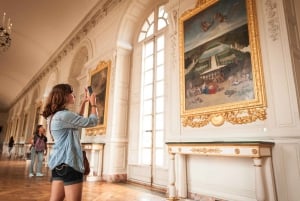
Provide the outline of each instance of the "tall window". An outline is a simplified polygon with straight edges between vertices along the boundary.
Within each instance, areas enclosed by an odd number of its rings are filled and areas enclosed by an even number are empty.
[[[141,164],[149,165],[164,166],[164,99],[165,91],[164,93],[165,57],[165,29],[168,25],[167,16],[163,5],[160,6],[151,13],[145,21],[139,35],[138,42],[143,43],[142,73],[141,78],[142,76],[141,111],[141,124],[140,147],[140,160]]]

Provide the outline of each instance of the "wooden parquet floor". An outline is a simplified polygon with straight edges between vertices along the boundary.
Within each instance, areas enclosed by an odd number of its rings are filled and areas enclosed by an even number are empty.
[[[4,160],[0,160],[0,201],[48,201],[50,196],[50,190],[51,186],[50,179],[50,171],[45,166],[43,170],[44,177],[29,177],[28,170],[30,161],[18,160]],[[161,201],[166,200],[165,194],[154,191],[148,190],[139,186],[131,184],[119,183],[93,182],[84,182],[82,201]]]

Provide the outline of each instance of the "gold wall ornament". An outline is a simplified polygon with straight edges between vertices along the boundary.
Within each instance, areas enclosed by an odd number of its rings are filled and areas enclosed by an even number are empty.
[[[210,123],[216,126],[222,126],[226,121],[233,124],[244,124],[267,119],[266,109],[267,105],[266,100],[258,30],[255,0],[234,0],[230,1],[222,0],[198,0],[195,8],[188,10],[182,14],[179,20],[180,76],[180,82],[181,118],[183,126],[198,127],[203,127]]]
[[[264,108],[248,108],[250,109],[243,110],[231,111],[227,113],[227,117],[226,120],[231,123],[234,124],[244,124],[253,122],[257,120],[257,119],[261,120],[265,120],[266,118],[266,112]]]
[[[182,123],[184,127],[188,126],[193,127],[201,127],[207,125],[210,121],[210,116],[208,115],[194,115],[196,116],[191,115],[189,116],[184,116],[182,119]]]
[[[216,126],[220,126],[224,124],[225,120],[226,119],[222,116],[224,115],[218,114],[216,115],[211,115],[211,116],[210,120],[212,124]]]
[[[107,115],[109,96],[110,77],[111,67],[111,62],[110,60],[108,61],[100,61],[96,68],[91,71],[90,72],[90,84],[94,94],[95,92],[96,100],[96,105],[98,113],[98,117],[99,121],[97,125],[97,126],[90,128],[86,128],[86,135],[91,136],[97,135],[101,135],[105,134],[106,130],[107,122]],[[88,113],[90,114],[90,107]]]
[[[219,126],[223,125],[225,121],[229,122],[233,124],[244,124],[253,122],[257,120],[265,120],[266,118],[266,112],[264,108],[247,108],[249,109],[241,110],[231,110],[226,112],[222,111],[221,113],[213,114],[195,115],[191,115],[187,117],[182,117],[182,122],[183,126],[197,127],[201,127],[206,125],[210,123],[215,126]]]

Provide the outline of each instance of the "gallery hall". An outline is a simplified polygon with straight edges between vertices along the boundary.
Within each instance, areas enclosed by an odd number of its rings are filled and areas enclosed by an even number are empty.
[[[168,201],[299,201],[300,190],[300,13],[296,11],[300,6],[300,0],[42,0],[0,0],[0,200],[13,201]]]

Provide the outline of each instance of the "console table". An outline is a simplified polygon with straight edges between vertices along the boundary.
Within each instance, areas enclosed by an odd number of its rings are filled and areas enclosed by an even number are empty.
[[[169,165],[169,186],[168,184],[169,198],[166,200],[181,200],[178,198],[187,198],[187,190],[186,167],[186,155],[220,156],[229,157],[243,157],[252,159],[255,167],[255,185],[256,199],[259,201],[264,201],[268,200],[273,201],[277,201],[273,176],[272,159],[271,161],[272,153],[272,148],[275,143],[262,141],[240,142],[232,142],[215,141],[211,142],[167,142],[168,150],[170,158]],[[178,160],[176,170],[181,174],[176,174],[175,169],[175,154]],[[175,178],[175,175],[179,175],[179,178]],[[174,185],[177,180],[178,186]]]
[[[86,180],[89,181],[101,181],[102,177],[102,169],[103,159],[104,143],[82,143],[82,147],[84,151],[85,150],[89,161],[90,167],[90,172],[88,176],[87,174]]]

